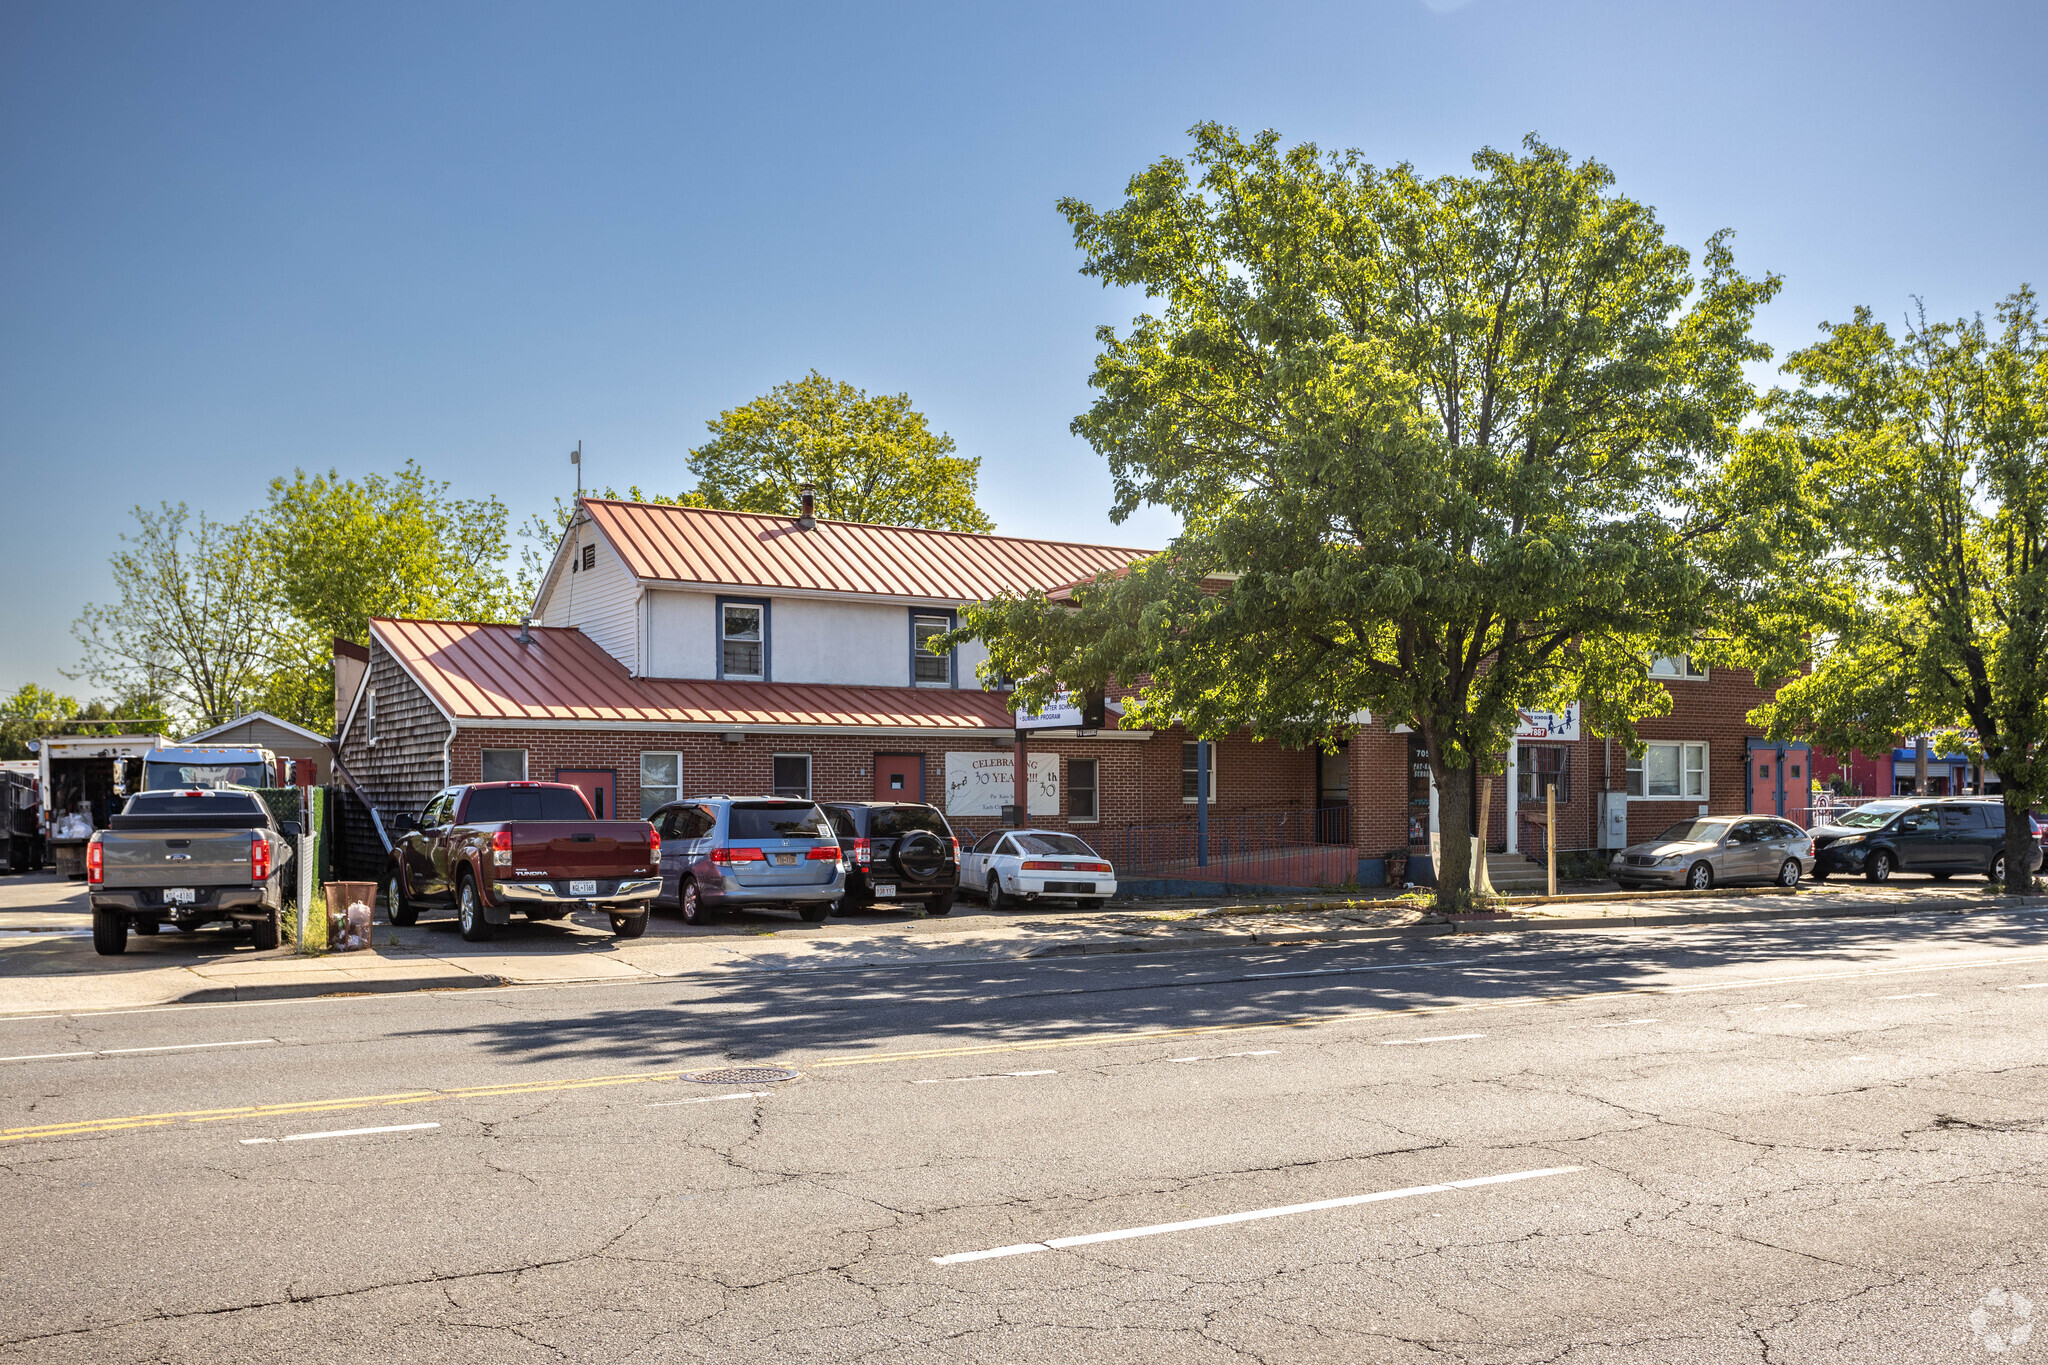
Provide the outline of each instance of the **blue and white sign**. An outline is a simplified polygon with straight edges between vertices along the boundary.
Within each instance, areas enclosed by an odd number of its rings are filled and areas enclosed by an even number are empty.
[[[1560,712],[1523,710],[1519,712],[1520,724],[1515,735],[1516,740],[1551,741],[1577,741],[1580,737],[1580,704],[1574,703]]]

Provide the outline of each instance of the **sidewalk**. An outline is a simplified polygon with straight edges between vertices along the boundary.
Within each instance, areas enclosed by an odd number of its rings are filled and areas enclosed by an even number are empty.
[[[2021,909],[2048,903],[2048,898],[2008,899],[1977,883],[1894,882],[1883,887],[1838,883],[1815,887],[1642,895],[1583,890],[1540,903],[1513,903],[1506,914],[1443,920],[1422,901],[1389,893],[1342,899],[1199,900],[1150,902],[1107,911],[1082,912],[1043,908],[999,912],[965,901],[947,918],[887,912],[810,926],[790,916],[751,913],[696,929],[659,913],[641,940],[615,940],[603,916],[578,916],[554,923],[517,923],[489,944],[465,944],[449,917],[400,928],[379,922],[372,950],[301,959],[287,949],[259,953],[220,929],[131,937],[127,954],[104,958],[93,953],[82,885],[24,876],[0,881],[0,1015],[135,1008],[167,1004],[596,981],[651,981],[699,973],[820,969],[1332,942],[1379,938]]]

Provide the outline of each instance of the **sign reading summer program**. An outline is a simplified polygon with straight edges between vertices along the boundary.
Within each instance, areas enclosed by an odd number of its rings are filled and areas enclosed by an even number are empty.
[[[1013,753],[984,751],[946,753],[946,815],[1000,818],[1003,806],[1015,803],[1015,770]],[[1057,754],[1035,753],[1029,754],[1028,816],[1057,816],[1060,811],[1059,761]]]

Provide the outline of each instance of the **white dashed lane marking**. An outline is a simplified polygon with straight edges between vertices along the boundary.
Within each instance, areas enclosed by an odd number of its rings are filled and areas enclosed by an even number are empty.
[[[1661,1021],[1654,1018],[1640,1018],[1621,1021],[1610,1021],[1601,1023],[1595,1026],[1606,1028],[1614,1028],[1653,1024]]]
[[[645,1107],[667,1107],[754,1098],[768,1097],[772,1092],[740,1092],[731,1094],[652,1103]]]
[[[1050,1070],[1028,1070],[1005,1073],[995,1073],[961,1077],[927,1078],[912,1080],[913,1084],[927,1084],[950,1083],[1024,1077],[1056,1075],[1058,1071]]]
[[[1479,1039],[1487,1036],[1481,1032],[1472,1034],[1446,1035],[1412,1039],[1403,1039],[1383,1040],[1382,1045],[1410,1045]]]
[[[1937,998],[1940,993],[1928,992],[1919,992],[1881,997],[1885,1000],[1903,1000],[1921,998]]]
[[[110,1049],[77,1051],[0,1057],[0,1062],[6,1062],[103,1057],[275,1044],[276,1039],[262,1039]]]
[[[1247,1051],[1210,1055],[1172,1058],[1166,1060],[1173,1063],[1184,1063],[1235,1058],[1277,1055],[1278,1049],[1266,1049],[1268,1050]]]
[[[289,1135],[279,1138],[249,1138],[240,1140],[241,1145],[256,1145],[358,1136],[437,1129],[441,1126],[437,1123],[424,1123],[317,1132]]]
[[[936,1265],[948,1265],[1158,1235],[1361,1205],[1371,1203],[1483,1187],[1578,1172],[1581,1168],[1575,1166],[1532,1170],[1263,1209],[1170,1223],[1066,1237],[930,1258]]]

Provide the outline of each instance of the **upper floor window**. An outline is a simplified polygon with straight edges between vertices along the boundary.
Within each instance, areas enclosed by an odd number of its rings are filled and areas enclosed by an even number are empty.
[[[954,628],[949,615],[916,613],[912,616],[913,649],[913,683],[925,686],[950,686],[952,682],[952,653],[934,647],[932,641]]]
[[[377,717],[377,689],[369,688],[365,697],[365,732],[366,742],[370,745],[374,745],[378,742]]]
[[[1706,670],[1687,655],[1664,656],[1653,660],[1650,670],[1651,677],[1695,679],[1704,679],[1707,675]]]
[[[766,676],[766,608],[764,604],[725,602],[720,605],[721,677],[730,680],[764,680]]]

